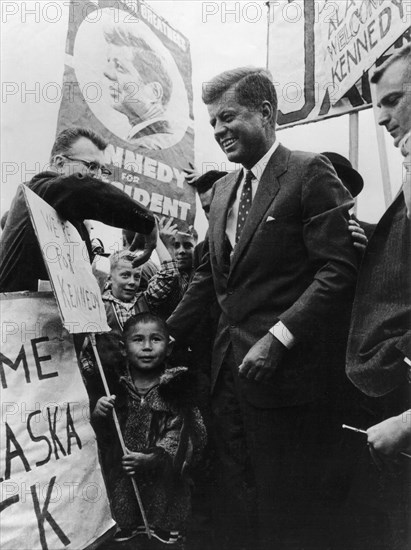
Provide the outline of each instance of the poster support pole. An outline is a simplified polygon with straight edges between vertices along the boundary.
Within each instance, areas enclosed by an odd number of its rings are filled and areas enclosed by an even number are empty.
[[[90,332],[88,335],[90,340],[101,378],[103,383],[104,389],[107,397],[110,397],[110,392],[100,358],[97,350],[95,334]],[[138,503],[148,538],[151,539],[151,533],[137,484],[135,478],[131,476],[131,480],[136,498]],[[123,454],[128,454],[129,452],[125,445],[124,439],[121,430],[117,414],[114,407],[112,413],[117,434]]]
[[[349,159],[354,169],[358,171],[359,155],[359,112],[354,112],[349,114]],[[354,212],[355,216],[357,213],[357,197],[355,199]]]
[[[266,43],[266,69],[269,70],[269,62],[270,42],[270,28],[271,14],[271,10],[270,1],[269,0],[265,2],[265,3],[267,10],[267,27],[266,32],[267,30]]]
[[[385,208],[388,208],[392,201],[392,192],[388,162],[385,138],[383,128],[378,123],[378,115],[376,94],[374,85],[370,83],[372,101],[375,124],[379,155],[380,166],[382,178],[383,189]],[[372,75],[375,69],[375,64],[369,72],[370,76]]]

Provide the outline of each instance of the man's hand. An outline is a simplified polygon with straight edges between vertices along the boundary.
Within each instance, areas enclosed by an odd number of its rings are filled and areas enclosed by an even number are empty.
[[[185,169],[184,171],[186,175],[185,174],[185,179],[189,185],[194,185],[195,187],[195,183],[200,176],[201,174],[197,172],[194,168],[189,168],[191,169]]]
[[[254,344],[244,358],[239,368],[239,374],[251,380],[262,382],[270,380],[278,367],[287,348],[276,338],[269,332]]]
[[[161,217],[158,223],[159,227],[159,235],[162,241],[169,251],[171,252],[173,249],[175,238],[175,236],[178,231],[177,225],[173,223],[173,218],[168,219],[165,217]]]
[[[157,219],[155,225],[155,226],[150,234],[144,236],[145,242],[144,247],[144,251],[150,251],[150,254],[156,247],[158,236],[158,226]]]
[[[368,243],[368,240],[366,236],[363,228],[354,220],[350,219],[348,223],[348,228],[351,234],[351,237],[353,242],[353,246],[363,253]]]
[[[149,260],[153,251],[156,247],[158,235],[158,232],[157,221],[151,233],[144,236],[145,241],[144,248],[143,252],[137,255],[132,262],[133,269],[143,264]],[[136,240],[138,234],[136,234],[129,248],[129,252],[133,253],[136,248],[134,244]]]
[[[395,458],[401,452],[409,452],[411,448],[411,411],[407,411],[397,416],[389,418],[380,423],[369,428],[367,432],[368,443],[374,451],[389,458]]]

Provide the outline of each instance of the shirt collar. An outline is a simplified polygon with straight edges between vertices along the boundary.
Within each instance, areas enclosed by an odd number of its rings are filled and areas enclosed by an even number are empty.
[[[251,169],[254,178],[257,180],[257,184],[259,183],[266,167],[271,157],[274,153],[280,144],[278,140],[276,139],[270,148],[266,153]]]
[[[135,138],[138,133],[148,126],[155,123],[155,122],[164,121],[164,116],[157,116],[159,117],[150,118],[135,125],[131,128],[128,135],[126,139],[129,141]]]
[[[137,296],[136,296],[129,302],[124,302],[120,300],[113,296],[113,295],[110,289],[103,294],[103,299],[106,300],[113,302],[120,305],[128,310],[132,308],[135,304],[137,300]]]

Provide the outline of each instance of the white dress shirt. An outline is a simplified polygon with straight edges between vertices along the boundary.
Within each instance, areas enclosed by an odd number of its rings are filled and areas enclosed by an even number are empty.
[[[246,171],[243,168],[243,175],[240,184],[237,189],[236,195],[227,215],[226,232],[227,237],[233,249],[235,246],[237,222],[240,199],[244,184]],[[264,171],[272,155],[275,151],[280,143],[276,140],[267,152],[251,169],[253,176],[251,184],[252,190],[252,201],[254,199],[258,186]]]

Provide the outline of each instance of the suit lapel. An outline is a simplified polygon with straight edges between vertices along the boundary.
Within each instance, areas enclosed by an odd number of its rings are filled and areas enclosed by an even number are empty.
[[[215,196],[213,198],[214,222],[212,222],[214,238],[216,256],[220,264],[224,256],[225,235],[228,210],[233,198],[239,178],[241,177],[242,171],[240,170],[229,174],[221,181],[216,186]]]
[[[232,272],[253,236],[257,228],[278,192],[280,187],[278,178],[287,168],[290,151],[280,144],[269,161],[263,173],[245,225],[239,241],[234,250],[231,262],[230,272]]]

